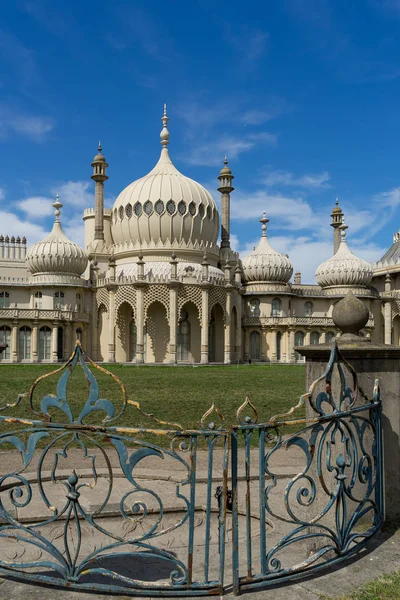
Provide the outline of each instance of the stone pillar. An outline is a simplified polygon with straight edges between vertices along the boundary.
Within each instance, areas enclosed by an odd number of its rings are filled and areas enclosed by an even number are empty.
[[[58,347],[58,327],[59,323],[58,322],[54,322],[52,327],[51,342],[52,362],[58,362],[58,355],[57,351]]]
[[[69,321],[64,328],[65,334],[65,345],[64,343],[66,359],[68,359],[70,356],[74,347],[75,347],[75,343],[74,334],[71,332],[75,332],[75,329],[73,325]]]
[[[305,345],[310,345],[311,332],[308,328],[306,331],[305,340]]]
[[[288,362],[294,362],[295,360],[295,331],[293,328],[289,329],[289,338],[288,357]]]
[[[387,300],[384,304],[384,343],[390,345],[392,340],[392,330],[391,307],[391,302]]]
[[[231,292],[232,287],[230,284],[227,286],[226,305],[226,320],[224,332],[224,364],[230,364],[231,362],[231,305],[232,301]]]
[[[108,286],[109,298],[109,351],[108,362],[115,362],[115,343],[116,327],[115,322],[116,318],[115,311],[115,296],[116,286]]]
[[[18,325],[19,325],[18,321],[14,321],[12,322],[13,328],[12,326],[11,347],[11,362],[15,363],[18,362],[18,329],[19,331]]]
[[[170,291],[169,289],[170,298],[169,296],[170,304],[170,317],[169,328],[170,332],[169,351],[169,362],[172,364],[176,364],[177,360],[177,327],[178,323],[177,306],[177,299],[178,291],[176,285],[170,285]]]
[[[93,291],[92,296],[91,324],[91,338],[92,342],[91,353],[91,357],[94,361],[98,360],[98,350],[99,340],[98,336],[99,332],[98,313],[97,301],[96,296],[96,291]]]
[[[364,327],[368,320],[368,309],[363,305],[361,300],[354,297],[349,301],[349,294],[336,305],[333,314],[333,319],[337,327],[345,333],[338,338],[338,347],[345,360],[352,366],[357,375],[358,385],[367,395],[368,399],[372,398],[375,379],[379,379],[382,404],[384,484],[385,519],[390,520],[398,520],[400,516],[400,442],[400,347],[386,344],[374,344],[365,338],[358,337],[358,332]],[[330,343],[312,346],[305,346],[297,348],[298,352],[306,357],[306,384],[307,388],[325,371],[332,347]],[[345,315],[350,314],[349,321],[354,317],[356,302],[362,312],[364,308],[364,322],[360,318],[357,325],[352,330],[343,325]],[[337,399],[340,395],[340,377],[332,378],[332,396]],[[315,417],[315,413],[308,402],[306,405],[306,417]],[[359,396],[357,403],[367,404],[368,401]],[[344,303],[354,303],[348,312]],[[347,381],[352,384],[350,377]]]
[[[209,285],[207,282],[203,282],[202,293],[202,311],[201,334],[201,364],[208,364],[209,346]]]
[[[237,361],[241,360],[243,355],[242,346],[242,296],[238,294],[237,305],[237,320],[236,339],[236,343],[235,352]]]
[[[87,336],[88,331],[88,327],[86,323],[85,322],[82,326],[82,345],[85,350],[86,350],[87,340],[88,334]],[[74,340],[74,345],[76,341],[77,340]]]
[[[249,342],[249,329],[245,328],[243,332],[243,337],[242,335],[243,343],[243,351],[244,361],[248,363],[250,353]]]
[[[276,329],[272,329],[271,331],[272,343],[272,350],[271,359],[272,361],[276,361],[277,359],[277,333],[278,333]]]
[[[268,347],[267,341],[267,337],[268,329],[264,326],[261,327],[260,338],[260,358],[263,362],[267,361],[268,354],[267,345]]]
[[[32,362],[37,364],[38,360],[38,322],[33,320],[31,344],[31,348]]]

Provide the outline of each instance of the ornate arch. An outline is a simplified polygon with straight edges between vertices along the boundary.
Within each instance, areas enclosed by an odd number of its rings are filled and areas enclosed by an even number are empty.
[[[208,319],[211,320],[211,313],[213,308],[216,304],[220,304],[222,309],[223,313],[224,324],[226,321],[226,292],[225,288],[219,286],[215,286],[210,289],[209,294],[209,312]]]
[[[101,288],[97,290],[96,295],[97,306],[99,310],[101,304],[104,304],[108,313],[109,308],[109,297],[108,292],[106,288]]]
[[[169,292],[169,288],[167,285],[153,284],[154,285],[149,285],[147,289],[144,294],[144,319],[146,322],[149,307],[155,302],[160,302],[165,307],[166,311],[167,318],[168,324],[170,319]]]
[[[200,287],[195,285],[185,285],[179,289],[177,305],[178,315],[179,316],[182,309],[185,304],[191,303],[197,307],[200,325],[202,321],[202,291]]]
[[[115,308],[117,312],[121,305],[125,302],[131,306],[134,314],[136,318],[136,305],[137,307],[136,301],[137,297],[136,294],[136,290],[133,286],[126,285],[120,286],[117,290],[115,297]]]

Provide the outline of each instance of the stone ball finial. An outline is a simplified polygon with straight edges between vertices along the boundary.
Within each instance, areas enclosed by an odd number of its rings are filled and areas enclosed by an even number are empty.
[[[359,331],[367,324],[369,317],[369,310],[360,299],[353,295],[353,294],[350,290],[347,295],[338,302],[333,309],[332,318],[335,325],[342,333],[342,339],[344,334],[344,339],[350,339],[355,337],[359,339]]]

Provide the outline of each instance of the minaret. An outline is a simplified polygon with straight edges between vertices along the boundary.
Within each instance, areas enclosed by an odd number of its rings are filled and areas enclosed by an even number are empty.
[[[332,219],[331,225],[334,229],[334,253],[335,255],[340,245],[341,237],[340,229],[342,225],[343,221],[343,214],[342,210],[339,206],[339,201],[336,197],[336,202],[331,215]]]
[[[102,153],[101,143],[99,141],[98,149],[98,153],[91,164],[93,168],[93,174],[91,177],[95,182],[95,231],[94,240],[104,240],[104,182],[109,178],[106,174],[106,169],[108,165],[105,158]]]
[[[222,211],[221,234],[221,248],[230,248],[230,193],[235,190],[232,186],[232,181],[234,177],[228,165],[227,157],[225,155],[224,166],[221,170],[218,178],[220,182],[220,186],[218,190],[221,194]]]

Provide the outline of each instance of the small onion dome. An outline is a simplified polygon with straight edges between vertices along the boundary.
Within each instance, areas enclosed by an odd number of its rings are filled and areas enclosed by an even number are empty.
[[[324,288],[334,286],[366,286],[370,284],[373,273],[371,264],[364,260],[355,256],[349,249],[347,245],[345,227],[341,227],[341,242],[339,248],[333,257],[320,265],[316,272],[316,279],[319,285]]]
[[[102,153],[102,147],[100,142],[99,140],[97,151],[98,149],[98,154],[94,157],[93,162],[106,162],[106,160],[103,154]]]
[[[293,267],[288,257],[279,253],[272,248],[268,240],[266,231],[267,227],[266,225],[269,220],[264,213],[263,218],[259,220],[262,224],[262,235],[257,246],[242,262],[244,280],[247,282],[276,282],[285,283],[289,282],[293,272]]]
[[[174,240],[185,246],[207,243],[212,246],[216,244],[219,231],[219,217],[217,208],[212,196],[202,185],[179,172],[171,161],[167,147],[169,143],[169,132],[167,128],[168,117],[165,110],[162,118],[163,128],[160,135],[162,148],[160,158],[154,168],[145,176],[129,184],[118,196],[113,206],[111,226],[114,245],[134,243],[138,248],[153,243],[163,248],[170,248]]]
[[[342,210],[339,205],[339,201],[336,197],[335,206],[332,211],[333,214],[340,213],[342,214]]]
[[[221,177],[222,176],[228,176],[232,175],[232,171],[231,170],[228,166],[228,161],[226,156],[225,155],[224,162],[224,168],[223,166],[220,172]]]
[[[67,238],[63,231],[59,219],[60,209],[63,205],[59,202],[57,194],[56,200],[53,204],[56,218],[52,230],[48,236],[41,241],[33,245],[29,250],[26,256],[26,260],[29,271],[35,275],[49,273],[56,273],[66,275],[79,276],[85,271],[88,259],[86,254],[82,248]]]

